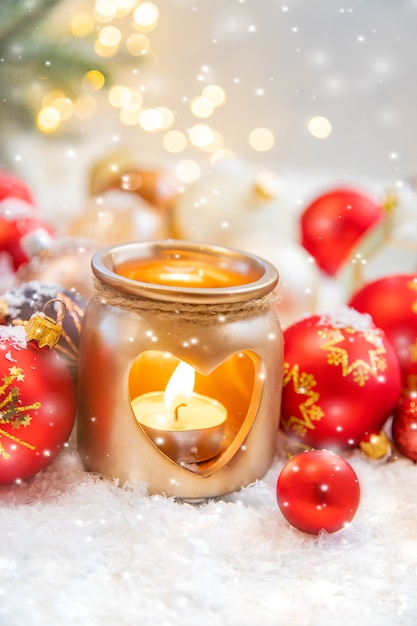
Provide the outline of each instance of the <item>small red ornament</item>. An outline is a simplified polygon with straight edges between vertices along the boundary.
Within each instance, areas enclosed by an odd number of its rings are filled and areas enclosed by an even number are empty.
[[[320,268],[329,275],[335,275],[343,263],[348,258],[349,253],[362,235],[370,228],[384,218],[384,210],[382,206],[366,195],[355,190],[342,188],[332,190],[318,197],[306,207],[301,216],[301,225],[302,245],[313,257]]]
[[[13,198],[21,200],[34,206],[34,199],[31,191],[24,181],[17,175],[5,169],[0,169],[0,202],[7,198]]]
[[[37,230],[42,230],[51,236],[55,233],[53,227],[37,217],[32,211],[26,210],[20,206],[10,208],[10,203],[8,202],[8,208],[5,208],[0,205],[0,252],[4,252],[9,255],[15,271],[22,265],[28,262],[29,259],[22,245],[22,239],[29,234]]]
[[[54,350],[49,348],[59,336],[58,325],[54,320],[42,314],[35,314],[32,319],[32,323],[26,331],[23,327],[0,326],[0,484],[7,484],[32,477],[47,466],[57,456],[71,432],[75,420],[76,402],[74,383],[65,364]]]
[[[315,535],[324,530],[329,533],[333,533],[347,526],[355,516],[360,502],[360,485],[356,474],[351,465],[338,455],[328,450],[310,450],[298,454],[291,458],[284,466],[279,476],[276,489],[278,506],[286,520],[294,527],[306,533]]]
[[[369,441],[370,435],[379,433],[398,402],[401,390],[401,378],[397,356],[381,330],[376,328],[369,317],[347,308],[332,316],[310,316],[288,327],[284,333],[284,372],[280,429],[291,438],[313,448],[327,448],[338,450],[357,446],[364,440]]]
[[[407,457],[417,463],[417,393],[413,395],[405,398],[400,402],[394,414],[392,422],[392,439],[401,454]]]
[[[370,314],[375,324],[382,329],[395,350],[399,360],[402,377],[402,385],[405,393],[417,390],[417,274],[403,274],[384,277],[367,284],[356,292],[350,300],[349,305],[358,311]]]

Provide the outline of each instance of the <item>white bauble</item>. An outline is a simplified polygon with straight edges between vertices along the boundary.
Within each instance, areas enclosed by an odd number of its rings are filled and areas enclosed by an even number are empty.
[[[305,316],[317,312],[318,292],[320,284],[320,274],[313,258],[297,243],[270,232],[259,232],[249,235],[235,236],[231,242],[234,247],[256,255],[270,262],[277,270],[279,274],[278,292],[279,296],[277,307],[281,324],[284,329]]]
[[[146,201],[136,194],[118,190],[110,190],[98,196],[94,196],[88,199],[86,208],[82,214],[75,217],[68,227],[68,235],[75,237],[85,237],[99,242],[104,245],[133,241],[145,241],[163,238],[167,232],[167,225],[165,221],[165,216]]]
[[[233,160],[219,163],[208,173],[193,183],[178,197],[173,210],[173,229],[176,236],[182,239],[201,242],[209,242],[227,246],[235,236],[267,229],[291,238],[295,235],[296,228],[289,206],[289,202],[282,193],[280,179],[273,172],[255,169],[238,161]]]

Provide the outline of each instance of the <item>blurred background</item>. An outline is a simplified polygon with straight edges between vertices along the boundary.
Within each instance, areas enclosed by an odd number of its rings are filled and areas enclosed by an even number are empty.
[[[91,168],[108,154],[120,149],[132,151],[145,166],[168,167],[181,186],[197,181],[222,159],[231,158],[257,169],[273,170],[298,205],[327,184],[349,183],[375,189],[398,185],[416,175],[417,132],[415,123],[417,2],[413,0],[225,0],[157,0],[148,3],[137,0],[2,0],[0,10],[1,161],[23,175],[31,185],[47,218],[63,224],[62,219],[80,211],[85,201]]]

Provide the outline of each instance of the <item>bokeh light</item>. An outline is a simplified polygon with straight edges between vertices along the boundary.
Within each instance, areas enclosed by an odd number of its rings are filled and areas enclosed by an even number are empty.
[[[133,33],[127,38],[126,43],[126,47],[129,53],[133,56],[142,56],[147,54],[150,48],[150,43],[149,39],[146,35],[139,33]]]
[[[193,99],[190,105],[190,109],[195,116],[201,118],[205,118],[211,116],[214,110],[214,106],[211,100],[203,96],[199,97]]]
[[[61,121],[61,117],[59,111],[55,107],[51,106],[47,106],[42,108],[39,112],[37,119],[37,126],[41,131],[46,133],[55,131],[59,126]]]
[[[197,162],[193,160],[189,159],[184,159],[177,164],[175,168],[175,173],[179,181],[183,183],[189,184],[195,181],[200,177],[201,173],[201,169]]]
[[[209,145],[214,141],[214,137],[212,129],[208,126],[204,124],[198,124],[189,129],[189,137],[191,144],[199,148],[203,148]]]
[[[94,30],[95,26],[95,22],[94,18],[92,14],[85,11],[81,11],[73,15],[70,22],[70,26],[69,26],[71,35],[79,38],[88,36],[92,34]]]
[[[313,137],[322,139],[327,137],[331,134],[332,130],[332,126],[330,122],[326,117],[320,116],[315,116],[310,119],[308,123],[308,129],[310,133]]]
[[[163,140],[163,146],[166,151],[172,153],[177,153],[182,152],[186,148],[187,144],[187,140],[186,136],[183,132],[176,130],[171,130],[164,135]]]
[[[135,10],[133,16],[134,23],[136,27],[140,30],[144,32],[149,32],[155,28],[158,22],[159,16],[159,9],[154,3],[150,2],[141,2]]]
[[[275,142],[274,135],[270,129],[264,128],[255,128],[249,135],[249,145],[255,150],[259,152],[268,151],[273,147]]]
[[[212,84],[205,87],[202,92],[202,96],[207,99],[211,101],[214,106],[219,106],[223,105],[226,99],[226,94],[222,87],[216,84]]]

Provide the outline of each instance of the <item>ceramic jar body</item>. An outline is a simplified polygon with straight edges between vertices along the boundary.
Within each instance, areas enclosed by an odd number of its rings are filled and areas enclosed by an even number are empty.
[[[231,294],[231,312],[224,305],[225,290],[219,290],[220,308],[212,315],[184,307],[184,303],[152,301],[145,311],[135,301],[134,294],[125,294],[123,278],[120,289],[113,289],[111,298],[104,298],[98,293],[90,302],[84,316],[80,347],[78,445],[86,468],[121,481],[146,481],[150,493],[159,493],[186,499],[198,499],[219,496],[236,490],[263,476],[270,467],[275,453],[280,411],[283,352],[282,332],[275,308],[257,297],[253,302],[244,295],[243,309],[239,310],[239,296]],[[196,372],[195,391],[222,403],[227,409],[225,437],[221,453],[212,460],[189,465],[180,463],[164,454],[150,439],[136,418],[132,408],[132,400],[145,393],[163,390],[179,362],[189,364]],[[216,290],[211,290],[210,299],[216,297]]]

